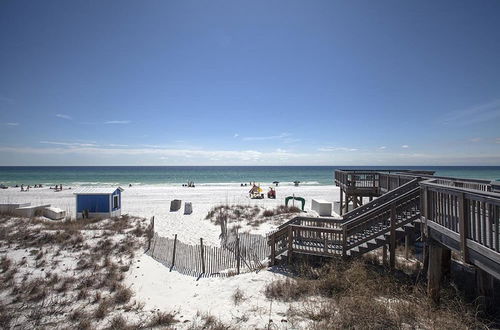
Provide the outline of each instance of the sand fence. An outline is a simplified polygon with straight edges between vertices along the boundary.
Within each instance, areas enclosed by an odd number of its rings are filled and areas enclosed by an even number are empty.
[[[222,277],[240,274],[258,270],[266,266],[263,264],[270,254],[270,248],[265,237],[246,233],[236,234],[222,241],[220,247],[210,246],[203,245],[203,239],[200,237],[200,244],[194,245],[185,244],[177,239],[177,235],[172,238],[162,237],[155,233],[149,243],[149,247],[145,254],[147,254],[167,267],[180,273],[191,276],[202,277],[218,276]]]

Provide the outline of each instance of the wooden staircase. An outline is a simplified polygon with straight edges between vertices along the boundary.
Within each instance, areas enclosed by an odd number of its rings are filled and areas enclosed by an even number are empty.
[[[415,225],[420,222],[420,196],[419,179],[415,179],[348,213],[342,219],[326,218],[298,217],[294,218],[280,226],[277,230],[268,235],[268,242],[271,247],[271,263],[275,262],[277,258],[285,255],[289,257],[293,254],[303,254],[323,256],[331,256],[338,255],[356,257],[385,245],[395,246],[396,241],[415,229]]]

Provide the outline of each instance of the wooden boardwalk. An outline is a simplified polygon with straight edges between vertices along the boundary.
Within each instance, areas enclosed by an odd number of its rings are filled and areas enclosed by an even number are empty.
[[[390,266],[394,268],[396,242],[405,239],[405,248],[408,250],[410,233],[416,231],[426,242],[424,267],[429,266],[430,288],[440,281],[435,279],[443,274],[435,269],[450,260],[442,260],[453,251],[460,254],[465,262],[478,268],[488,284],[490,277],[500,278],[500,188],[487,181],[433,176],[433,172],[421,171],[355,171],[337,170],[335,174],[335,183],[341,188],[341,209],[347,210],[347,205],[352,202],[355,209],[344,214],[341,219],[297,217],[280,226],[277,230],[268,235],[268,241],[271,248],[271,262],[285,255],[289,258],[294,254],[307,254],[321,256],[334,256],[355,257],[380,247],[388,248],[390,255]],[[363,206],[363,197],[367,197],[371,200]]]

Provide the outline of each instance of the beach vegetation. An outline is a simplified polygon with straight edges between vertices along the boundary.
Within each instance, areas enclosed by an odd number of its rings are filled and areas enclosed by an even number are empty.
[[[433,304],[427,296],[424,283],[415,282],[414,277],[402,273],[394,274],[364,259],[349,261],[339,259],[317,268],[302,264],[294,266],[290,271],[295,276],[271,282],[265,289],[265,294],[268,299],[291,303],[301,301],[300,307],[291,306],[288,312],[288,319],[304,319],[309,321],[308,329],[335,329],[354,328],[365,329],[392,328],[396,329],[407,328],[439,329],[486,328],[488,323],[477,316],[475,303],[469,303],[451,286],[444,288],[440,307]]]
[[[298,207],[290,206],[280,205],[272,209],[268,209],[255,205],[243,205],[239,204],[231,205],[224,204],[226,205],[219,205],[212,208],[206,215],[205,219],[212,221],[215,225],[219,225],[225,221],[229,223],[235,223],[239,225],[246,224],[253,227],[258,227],[262,224],[267,222],[278,225],[297,215],[296,214],[302,212]]]
[[[71,324],[73,328],[82,329],[107,328],[118,329],[138,328],[125,323],[128,314],[141,325],[149,323],[150,315],[143,311],[144,304],[135,301],[131,303],[133,292],[131,288],[125,286],[123,282],[137,252],[146,249],[149,232],[148,222],[143,218],[125,217],[121,219],[82,219],[82,221],[46,221],[35,218],[17,218],[5,216],[0,218],[0,245],[10,247],[0,253],[0,293],[4,298],[0,305],[0,328],[42,328],[51,327],[64,328]],[[115,309],[120,309],[122,319],[116,316]]]

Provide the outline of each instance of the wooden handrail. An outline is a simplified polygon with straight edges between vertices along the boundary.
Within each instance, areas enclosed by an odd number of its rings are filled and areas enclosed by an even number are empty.
[[[359,216],[348,221],[342,224],[342,227],[347,227],[349,230],[349,227],[354,227],[372,218],[378,214],[385,212],[390,209],[391,205],[405,202],[409,196],[419,194],[419,187],[417,186],[412,189],[405,192],[400,195],[396,196],[392,199],[363,214],[359,215]]]
[[[344,231],[340,228],[330,228],[318,227],[306,226],[293,225],[289,226],[291,227],[295,230],[301,230],[314,232],[329,233],[333,233],[338,234],[343,232]]]
[[[409,182],[404,184],[398,188],[391,191],[374,200],[355,209],[345,214],[343,217],[344,222],[349,221],[357,217],[372,211],[376,210],[376,207],[382,206],[393,199],[398,195],[400,195],[417,187],[418,187],[418,179],[414,179]]]
[[[343,220],[341,219],[332,218],[316,217],[311,217],[297,216],[282,224],[278,226],[278,230],[279,229],[283,228],[289,225],[298,224],[302,221],[319,222],[335,224],[339,224],[343,222]]]
[[[439,183],[434,180],[426,180],[421,182],[421,186],[426,186],[430,188],[437,189],[444,191],[452,191],[458,193],[462,193],[478,195],[488,198],[488,197],[496,199],[496,198],[500,198],[500,194],[494,192],[467,188],[463,187],[459,187],[442,184]]]

